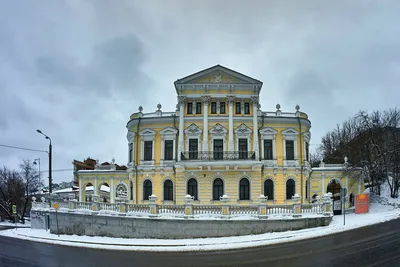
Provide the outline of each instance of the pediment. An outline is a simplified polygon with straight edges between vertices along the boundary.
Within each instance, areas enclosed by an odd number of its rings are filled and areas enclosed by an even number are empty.
[[[192,135],[198,135],[202,133],[202,129],[200,129],[197,125],[193,123],[189,127],[185,129],[185,134]]]
[[[176,135],[177,133],[177,129],[176,129],[172,127],[167,127],[163,129],[160,132],[161,135]]]
[[[193,74],[183,78],[176,81],[175,84],[191,84],[218,83],[225,84],[223,83],[236,84],[253,84],[262,85],[262,82],[235,71],[227,68],[220,65],[217,65],[212,67]]]
[[[147,128],[145,129],[140,132],[139,133],[140,136],[144,136],[155,135],[156,133],[157,132],[149,128]]]
[[[218,123],[216,124],[209,130],[210,134],[225,134],[229,131],[226,128],[221,125],[221,124]]]
[[[289,128],[285,130],[281,133],[284,135],[297,135],[298,133],[298,131],[292,128]]]
[[[271,127],[266,127],[262,128],[259,132],[261,135],[276,135],[277,133],[277,131]]]
[[[252,132],[252,131],[249,127],[244,124],[241,124],[241,125],[237,127],[234,131],[236,134],[251,134]]]

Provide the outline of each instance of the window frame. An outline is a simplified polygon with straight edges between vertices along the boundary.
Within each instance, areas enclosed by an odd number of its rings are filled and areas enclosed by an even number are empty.
[[[274,183],[272,179],[266,179],[264,182],[264,196],[266,196],[269,198],[266,200],[274,200]],[[270,198],[269,193],[271,193],[272,197],[273,198]],[[269,189],[268,185],[269,183],[270,187]],[[270,191],[272,192],[269,192]]]
[[[196,114],[202,114],[202,103],[200,102],[196,102]]]
[[[220,102],[220,114],[226,114],[226,102]]]
[[[224,194],[224,183],[222,179],[220,178],[215,178],[213,182],[213,189],[212,191],[213,201],[219,201],[221,196],[225,195]],[[216,182],[221,182],[221,184],[216,184]],[[217,195],[220,194],[220,196]],[[221,193],[222,190],[222,195]]]
[[[239,200],[250,200],[250,180],[244,177],[239,181]],[[245,180],[248,183],[246,184],[242,184]]]
[[[145,201],[149,200],[149,198],[152,194],[152,181],[148,179],[146,179],[143,183],[143,200]],[[147,195],[147,200],[146,198]],[[150,187],[149,185],[150,183]]]
[[[188,102],[187,105],[187,114],[193,114],[193,103],[192,102]]]
[[[168,161],[169,160],[174,160],[174,140],[164,140],[164,160]],[[167,143],[170,144],[170,147],[167,146]],[[171,157],[168,157],[169,156]]]
[[[285,191],[286,200],[292,200],[292,198],[296,193],[296,183],[294,179],[290,178],[286,181],[286,193]],[[292,186],[291,184],[290,186],[289,182],[293,182]],[[293,194],[290,196],[289,192]],[[288,191],[291,190],[292,190],[292,192]]]
[[[211,102],[211,114],[217,114],[217,103],[215,102]]]
[[[173,184],[172,180],[168,179],[164,181],[163,186],[163,200],[166,201],[172,201],[174,200],[173,189]],[[168,182],[168,186],[167,184]]]
[[[244,114],[250,114],[250,103],[249,102],[245,102],[244,105]]]
[[[241,103],[239,102],[235,102],[235,114],[241,114]]]
[[[194,197],[194,200],[198,200],[198,183],[196,179],[194,178],[190,178],[187,182],[187,194],[188,194]],[[194,184],[190,184],[191,180],[193,183]]]
[[[153,141],[144,141],[144,148],[143,161],[152,161],[153,159]]]
[[[295,160],[295,147],[294,142],[296,141],[292,140],[285,140],[286,159],[287,160]],[[288,146],[288,144],[292,144],[292,146]],[[293,154],[290,154],[291,153]]]

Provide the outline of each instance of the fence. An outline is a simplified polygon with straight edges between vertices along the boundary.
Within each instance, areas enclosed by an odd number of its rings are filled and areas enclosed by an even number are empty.
[[[262,203],[251,205],[231,205],[227,204],[217,205],[200,205],[189,203],[182,205],[159,205],[154,202],[150,204],[137,204],[115,203],[85,202],[70,201],[68,202],[58,202],[59,208],[68,209],[69,212],[84,210],[94,212],[112,212],[120,214],[145,214],[153,216],[157,216],[161,214],[169,214],[188,217],[209,216],[224,216],[228,215],[233,217],[238,216],[243,216],[266,217],[272,215],[290,215],[294,217],[298,217],[309,214],[316,214],[331,215],[332,209],[331,202],[304,204],[297,203],[291,204],[277,204],[269,205]],[[32,209],[48,209],[54,207],[54,203],[38,202],[33,201],[32,204]]]

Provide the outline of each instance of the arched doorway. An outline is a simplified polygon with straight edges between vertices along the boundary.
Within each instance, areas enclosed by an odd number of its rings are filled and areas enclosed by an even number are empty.
[[[334,215],[341,215],[342,213],[342,205],[341,200],[340,193],[342,186],[339,180],[335,179],[332,179],[329,183],[327,187],[327,193],[332,193],[333,201],[333,211]]]
[[[97,187],[97,191],[96,193],[98,197],[99,195],[99,202],[110,202],[110,187],[108,183],[106,182],[102,182],[104,183],[100,183]]]
[[[92,202],[93,200],[93,185],[90,181],[89,183],[85,184],[82,189],[82,202]]]

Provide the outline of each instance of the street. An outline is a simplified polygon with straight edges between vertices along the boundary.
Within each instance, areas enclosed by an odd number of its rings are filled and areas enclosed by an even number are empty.
[[[0,237],[0,266],[5,267],[31,267],[36,266],[41,267],[60,266],[94,266],[98,267],[105,266],[109,267],[116,266],[208,266],[320,266],[328,267],[345,266],[377,266],[381,267],[386,266],[395,267],[400,265],[400,218],[396,220],[333,235],[295,242],[270,246],[228,251],[202,252],[169,253],[139,252],[100,250],[44,244],[4,237]]]

